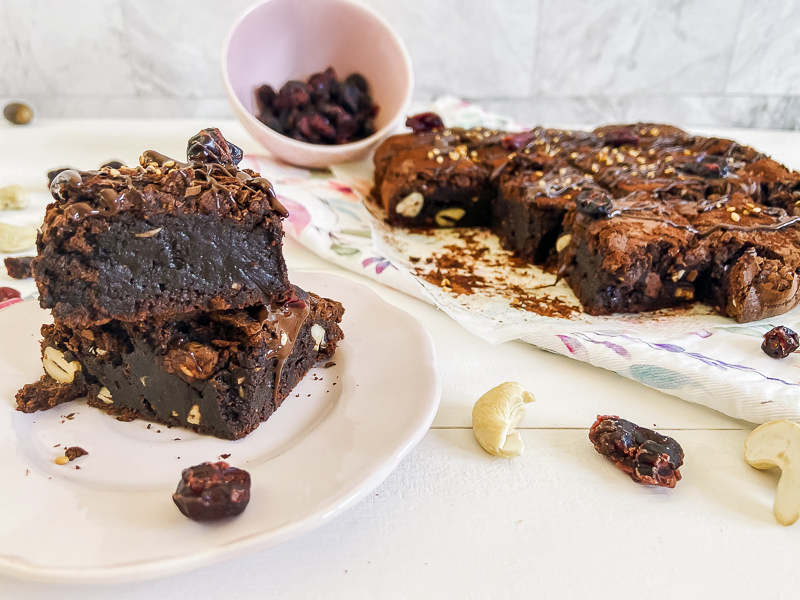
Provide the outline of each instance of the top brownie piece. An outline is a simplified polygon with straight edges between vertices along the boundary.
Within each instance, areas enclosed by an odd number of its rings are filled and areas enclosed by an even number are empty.
[[[104,323],[110,320],[137,321],[150,316],[164,316],[198,310],[216,310],[247,307],[292,293],[282,253],[282,219],[287,213],[277,200],[270,182],[251,171],[236,168],[243,154],[240,149],[226,141],[217,129],[205,129],[189,141],[186,164],[152,151],[144,152],[137,167],[103,168],[98,171],[63,171],[52,181],[51,193],[56,201],[49,205],[37,242],[38,254],[32,265],[42,307],[52,309],[55,319],[71,325]]]

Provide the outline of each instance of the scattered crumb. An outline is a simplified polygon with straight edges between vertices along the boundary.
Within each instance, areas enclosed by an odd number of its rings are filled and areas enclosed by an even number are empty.
[[[156,433],[161,433],[161,430],[156,430]]]
[[[332,367],[336,365],[335,361],[329,361],[329,362],[325,364],[323,368],[328,368]]]
[[[27,476],[28,476],[30,472],[27,468],[25,474]]]
[[[65,449],[65,455],[69,461],[75,460],[75,459],[85,455],[90,454],[86,450],[80,447],[76,446],[72,446]]]
[[[180,438],[174,438],[173,441],[179,441],[182,439]]]
[[[82,469],[81,468],[79,465],[75,465],[75,469],[78,470]]]
[[[72,412],[74,413],[70,413],[64,417],[67,420],[73,420],[76,413]]]
[[[152,425],[153,424],[147,424],[147,427],[146,427],[148,430],[151,429]]]
[[[59,443],[57,444],[52,447],[56,448],[60,446],[61,444]]]
[[[227,454],[223,454],[219,455],[219,458],[222,460],[229,458],[232,455],[229,453],[225,453]]]

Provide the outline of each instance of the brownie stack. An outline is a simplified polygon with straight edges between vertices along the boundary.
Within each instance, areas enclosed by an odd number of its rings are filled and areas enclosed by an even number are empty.
[[[643,123],[602,127],[590,132],[538,128],[521,133],[445,127],[435,114],[424,114],[408,119],[415,132],[388,138],[375,154],[375,186],[371,199],[381,207],[389,224],[408,227],[491,226],[507,248],[525,260],[553,269],[569,283],[587,313],[598,315],[647,311],[686,305],[698,300],[712,305],[721,313],[743,323],[782,314],[800,304],[800,175],[753,149],[730,140],[695,136],[669,125]]]
[[[337,302],[304,291],[290,283],[282,253],[282,218],[288,216],[268,181],[252,171],[236,168],[243,154],[216,129],[206,129],[189,140],[186,164],[149,150],[142,155],[139,167],[105,167],[97,171],[63,170],[50,184],[55,203],[49,204],[38,241],[38,255],[32,266],[43,308],[51,309],[55,323],[42,327],[42,352],[45,375],[36,383],[27,385],[17,394],[17,410],[34,413],[86,395],[89,404],[125,420],[140,418],[229,439],[244,437],[272,414],[311,367],[330,358],[343,334],[338,324],[345,309]]]

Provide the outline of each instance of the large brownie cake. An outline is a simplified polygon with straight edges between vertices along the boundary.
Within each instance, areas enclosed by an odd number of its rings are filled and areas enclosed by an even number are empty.
[[[151,319],[137,323],[116,321],[76,329],[59,322],[43,327],[42,351],[46,374],[37,382],[26,386],[17,394],[17,409],[32,413],[87,395],[89,404],[125,419],[141,418],[227,439],[238,439],[248,434],[273,413],[311,367],[330,358],[343,334],[339,326],[344,309],[338,302],[309,294],[295,287],[295,294],[283,304],[258,305],[242,309],[188,313],[179,318]]]
[[[654,310],[703,300],[741,323],[781,314],[800,303],[800,216],[795,215],[795,203],[800,200],[800,175],[753,149],[730,140],[694,136],[671,125],[641,124],[600,127],[591,133],[538,128],[517,134],[449,128],[428,116],[414,133],[390,137],[375,154],[376,183],[371,200],[380,206],[388,222],[395,225],[437,227],[487,224],[499,235],[505,247],[526,260],[555,270],[569,283],[587,313],[596,315]],[[488,201],[491,211],[471,219],[464,189],[480,190],[475,203],[481,207]],[[408,206],[421,207],[411,218],[405,211]],[[461,220],[442,218],[437,215],[461,215]]]
[[[197,310],[215,310],[250,306],[266,296],[287,294],[291,290],[282,254],[281,217],[286,215],[269,182],[251,171],[236,168],[242,151],[225,141],[217,129],[208,129],[189,140],[188,163],[177,162],[153,151],[144,152],[137,167],[102,168],[98,171],[63,170],[52,182],[51,192],[56,202],[49,204],[38,241],[38,255],[32,266],[42,307],[52,309],[56,319],[75,325],[115,320],[137,321],[149,316],[167,315]]]

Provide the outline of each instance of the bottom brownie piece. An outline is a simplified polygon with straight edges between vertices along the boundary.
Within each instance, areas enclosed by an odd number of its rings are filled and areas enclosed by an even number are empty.
[[[304,292],[295,286],[295,296],[284,304],[223,311],[189,313],[178,319],[151,320],[135,323],[112,322],[82,329],[73,329],[60,322],[43,326],[43,361],[47,374],[36,383],[27,385],[17,394],[17,409],[24,412],[43,410],[86,395],[89,404],[125,420],[140,418],[192,430],[226,439],[239,439],[251,432],[271,415],[315,363],[330,359],[344,334],[339,326],[344,310],[340,303]]]

